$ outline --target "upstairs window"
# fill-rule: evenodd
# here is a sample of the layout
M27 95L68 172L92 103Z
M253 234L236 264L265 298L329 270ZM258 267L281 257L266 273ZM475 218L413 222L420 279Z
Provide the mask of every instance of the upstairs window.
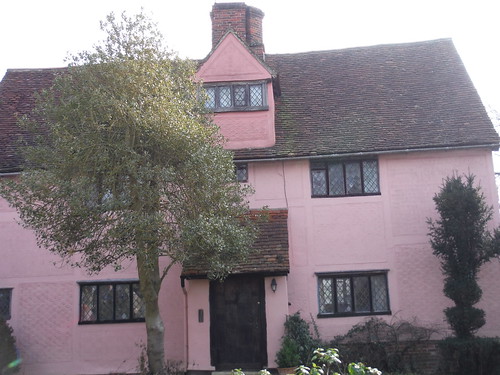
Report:
M250 83L224 83L205 86L206 95L207 95L205 104L206 108L216 112L237 111L267 110L266 83L264 82L254 82Z
M235 169L236 177L238 182L247 182L248 180L248 164L246 163L236 163L235 165Z
M387 271L365 271L361 272L352 272L333 274L318 274L318 283L319 317L362 315L390 314L387 280Z
M11 317L11 301L12 289L10 288L1 288L0 291L0 317L4 320L9 320Z
M311 161L311 175L312 197L334 197L345 196L368 195L380 194L379 181L378 162L376 159L362 160L315 160Z
M80 324L99 323L132 322L144 321L145 315L145 308L141 292L137 281L132 282L120 281L119 282L85 283L80 283Z

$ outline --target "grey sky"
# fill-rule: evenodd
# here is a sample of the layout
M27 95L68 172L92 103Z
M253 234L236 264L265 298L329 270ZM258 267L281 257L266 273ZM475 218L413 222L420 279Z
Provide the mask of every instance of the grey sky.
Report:
M408 42L444 38L452 38L484 102L500 110L500 71L498 59L500 55L500 33L498 22L500 15L500 3L496 0L453 1L449 0L420 0L416 1L398 0L311 0L298 2L287 0L248 0L247 4L260 8L264 13L264 40L267 53L285 53L344 48L379 44ZM184 57L201 58L207 55L211 48L210 10L215 0L141 0L88 0L84 2L53 0L27 0L23 1L1 1L0 8L2 19L0 26L0 78L7 68L36 68L64 66L67 53L91 48L92 44L103 38L99 30L99 21L112 11L119 13L125 10L131 14L139 11L141 7L157 21L165 37L167 45Z

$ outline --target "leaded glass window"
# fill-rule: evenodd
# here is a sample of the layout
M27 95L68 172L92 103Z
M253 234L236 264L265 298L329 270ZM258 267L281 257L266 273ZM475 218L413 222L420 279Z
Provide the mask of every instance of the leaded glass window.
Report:
M115 288L115 311L114 318L117 320L126 320L130 319L130 286L129 284L118 284Z
M352 301L351 284L351 280L348 278L335 278L336 296L336 301L337 309L336 309L339 313L352 312Z
M388 299L385 275L371 276L371 288L373 307L373 311L385 311L389 308L387 303Z
M238 182L247 182L248 180L248 164L246 163L238 163L235 165L236 177Z
M362 194L361 173L360 162L345 162L346 180L346 194L350 195L357 194Z
M326 171L320 170L315 170L311 171L312 184L313 194L315 196L322 196L327 194L327 182L326 180L327 176Z
M114 303L113 294L113 285L99 285L98 304L99 307L98 312L98 320L102 321L113 320L113 307Z
M234 111L267 110L266 94L265 89L267 84L264 82L254 83L238 83L230 84L226 83L222 84L207 84L205 87L206 93L205 104L205 108L214 110L215 112Z
M247 106L246 95L246 87L244 86L234 86L234 105L237 107Z
M358 312L368 312L371 310L370 305L369 279L369 277L362 276L353 278L354 300L354 304Z
M0 291L0 318L4 319L5 320L9 320L11 317L11 304L12 288L1 288Z
M139 284L132 284L132 308L133 316L136 317L144 317L145 315L145 307L144 302L141 291L140 290Z
M207 97L206 95L205 107L210 109L214 109L216 105L215 92L216 92L215 87L209 87L205 88Z
M80 286L80 323L102 323L121 322L144 321L144 304L138 282L124 282L120 281L115 283L82 283Z
M97 285L82 285L80 293L80 321L97 321Z
M249 86L250 94L250 106L253 107L259 107L263 106L263 99L264 95L263 90L263 86L264 85L261 84L257 85L251 85Z
M345 272L337 274L318 274L318 286L319 316L336 316L359 315L390 314L387 284L387 275L386 271L373 271L353 273Z
M339 163L333 163L328 165L329 187L330 195L338 196L345 195L344 174L343 165ZM326 193L326 188L325 191Z
M363 175L364 189L366 193L379 193L379 183L378 164L376 160L370 160L368 161L363 161Z
M380 194L379 183L378 164L377 160L343 160L321 159L311 161L311 184L313 197L330 197L364 195Z
M219 99L218 103L221 108L225 108L232 107L231 94L231 90L230 86L222 86L224 87L219 87Z
M331 278L324 278L319 280L319 289L320 309L320 314L330 313L334 313L334 304L333 289L332 285L333 281Z

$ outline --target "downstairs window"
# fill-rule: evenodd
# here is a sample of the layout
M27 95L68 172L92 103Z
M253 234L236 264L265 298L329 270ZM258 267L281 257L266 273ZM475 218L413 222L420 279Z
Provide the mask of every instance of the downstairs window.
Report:
M139 322L144 321L145 308L138 281L119 281L113 282L80 283L80 324L102 323Z
M389 299L387 279L387 271L363 271L361 272L323 273L317 274L318 278L318 289L319 311L318 317L324 317L385 314L390 314Z
M11 304L12 288L0 288L0 317L4 320L9 320L11 317Z

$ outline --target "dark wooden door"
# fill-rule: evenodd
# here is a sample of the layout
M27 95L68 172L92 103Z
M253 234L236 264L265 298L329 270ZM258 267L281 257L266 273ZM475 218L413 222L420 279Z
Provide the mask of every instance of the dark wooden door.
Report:
M219 370L227 370L237 368L248 369L261 369L267 365L267 354L264 281L263 277L242 275L228 277L224 282L212 281L210 285L211 349L212 364Z

